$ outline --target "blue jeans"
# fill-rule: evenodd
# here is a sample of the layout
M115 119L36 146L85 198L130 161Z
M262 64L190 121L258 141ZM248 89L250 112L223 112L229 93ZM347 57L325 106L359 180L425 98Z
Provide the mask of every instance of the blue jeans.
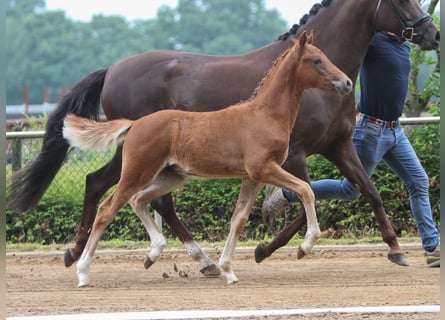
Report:
M404 132L400 126L393 129L369 122L365 119L361 119L356 124L353 139L356 150L366 172L371 176L381 159L403 180L408 190L411 210L415 220L422 242L423 248L428 251L433 251L439 243L438 231L433 221L429 197L429 179ZM311 185L317 200L328 199L354 200L360 198L360 193L347 178L340 180L326 179L312 182ZM290 201L297 201L296 197L290 190L283 190L283 194Z

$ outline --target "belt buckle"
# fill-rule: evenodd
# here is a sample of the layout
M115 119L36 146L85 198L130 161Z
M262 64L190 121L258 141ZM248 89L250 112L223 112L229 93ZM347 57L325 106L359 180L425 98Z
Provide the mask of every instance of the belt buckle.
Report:
M398 123L398 121L396 120L394 121L392 121L388 124L391 124L388 126L392 129L395 129L397 127Z

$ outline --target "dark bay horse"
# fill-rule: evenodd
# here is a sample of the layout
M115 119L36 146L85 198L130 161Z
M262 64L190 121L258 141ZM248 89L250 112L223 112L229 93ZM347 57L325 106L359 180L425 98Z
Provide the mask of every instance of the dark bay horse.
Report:
M300 20L300 26L295 25L277 40L262 48L243 55L226 57L202 55L170 51L154 51L140 54L121 61L107 69L95 71L84 78L68 93L63 96L56 111L49 116L41 153L34 161L13 176L8 189L8 207L21 211L29 210L37 203L63 163L69 146L61 134L63 119L68 113L94 118L98 113L100 101L108 119L125 118L135 119L162 109L179 109L191 111L206 111L223 108L248 98L272 63L278 56L292 45L291 39L297 36L304 30L314 30L317 36L314 43L344 72L355 82L356 77L370 41L376 30L388 31L408 37L425 50L438 48L440 33L429 16L424 13L415 0L323 0L322 4L317 4ZM345 97L311 88L302 97L300 113L291 137L289 155L284 167L287 171L306 181L310 180L305 158L313 153L321 154L337 166L343 175L355 183L371 205L379 224L383 239L390 247L389 256L395 263L406 264L406 260L398 244L395 233L386 215L379 193L363 169L353 146L351 137L355 122L355 106L353 93ZM121 151L119 147L113 159L101 169L87 176L84 205L75 247L66 251L64 265L69 266L78 259L84 247L96 213L97 205L102 195L119 180L121 168ZM159 212L184 244L190 255L201 262L203 269L212 264L177 217L170 193L150 202L152 206ZM306 223L305 215L301 215L270 243L258 247L256 260L260 261L287 242Z
M77 264L77 272L80 288L89 284L89 268L100 237L123 205L129 202L146 228L152 243L152 250L145 260L146 267L151 266L158 258L166 245L166 240L158 229L147 208L148 202L184 185L190 177L225 178L238 177L242 179L241 190L231 222L230 232L218 265L229 284L239 280L232 269L232 261L237 241L247 221L256 198L266 183L293 190L299 197L304 205L308 224L305 240L299 248L298 257L302 257L310 251L321 235L315 209L315 197L308 183L291 175L281 167L287 157L290 136L299 110L301 96L305 89L312 88L335 91L343 95L352 91L352 81L341 71L316 47L312 45L313 35L304 32L291 48L278 58L251 98L247 101L214 112L188 112L180 110L164 110L133 120L122 119L105 122L97 122L70 114L64 121L63 135L72 146L82 148L102 148L123 143L122 154L122 174L116 189L101 203L85 248Z

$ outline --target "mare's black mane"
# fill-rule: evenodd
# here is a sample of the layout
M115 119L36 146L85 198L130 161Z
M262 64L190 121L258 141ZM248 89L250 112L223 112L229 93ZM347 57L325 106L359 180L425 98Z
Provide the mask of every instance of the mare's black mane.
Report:
M298 28L302 25L306 24L309 18L317 14L320 8L325 6L329 6L332 0L324 0L320 3L314 4L312 8L310 9L309 13L304 15L300 20L299 24L294 24L289 31L278 37L278 40L284 40L288 39L290 35L296 35Z

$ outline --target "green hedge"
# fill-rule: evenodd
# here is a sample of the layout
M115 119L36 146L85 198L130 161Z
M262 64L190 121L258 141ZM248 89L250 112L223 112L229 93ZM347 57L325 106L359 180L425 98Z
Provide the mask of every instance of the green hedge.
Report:
M23 242L50 243L66 243L74 240L82 208L83 195L67 187L62 190L50 188L35 209L26 214L19 214L10 210L6 211L6 233L8 242L17 243ZM231 217L239 190L240 179L216 180L191 179L183 190L174 192L178 215L190 230L196 239L213 241L225 239L229 231ZM331 237L356 237L380 235L378 228L369 205L362 199L356 201L321 201L316 204L321 230L332 228ZM377 169L372 179L380 192L388 215L392 221L398 235L413 234L417 232L410 210L407 192L401 180L382 163ZM424 125L412 129L410 138L416 151L430 178L430 195L434 218L439 226L440 197L439 125ZM103 239L144 240L148 238L143 227L128 205L119 213L104 235ZM262 192L256 202L248 223L242 235L242 240L251 239L259 240L270 236L274 231L269 229L263 224L260 211L264 193ZM313 156L307 159L312 179L341 178L336 168L320 156ZM294 209L283 213L276 222L275 230L280 230L300 213L299 205L295 205ZM73 171L72 180L68 185L84 185L84 175L76 175ZM78 165L65 165L63 171L79 170ZM89 156L73 162L84 166ZM175 237L166 225L164 229L167 237Z

